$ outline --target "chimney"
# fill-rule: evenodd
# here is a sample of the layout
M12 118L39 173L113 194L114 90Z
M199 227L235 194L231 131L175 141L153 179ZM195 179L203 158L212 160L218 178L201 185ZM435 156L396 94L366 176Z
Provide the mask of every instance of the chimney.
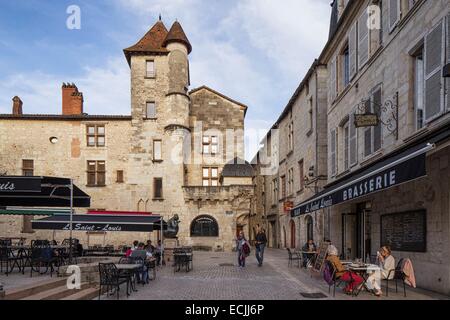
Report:
M22 109L23 103L19 97L17 96L16 96L12 99L13 103L13 107L12 114L15 115L21 115L23 114L23 110Z
M83 101L84 103L83 95L78 89L75 84L63 83L62 90L62 115L79 115L83 114Z

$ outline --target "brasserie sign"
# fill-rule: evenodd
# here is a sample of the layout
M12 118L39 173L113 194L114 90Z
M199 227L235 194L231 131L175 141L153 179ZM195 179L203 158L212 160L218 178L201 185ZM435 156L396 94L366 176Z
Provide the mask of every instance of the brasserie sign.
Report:
M425 154L423 154L372 175L368 174L359 178L355 177L353 182L350 181L332 188L327 193L326 191L311 200L304 203L291 211L291 216L294 217L309 213L348 201L355 199L399 185L426 175L425 158Z
M30 192L41 192L41 178L19 177L0 177L0 193L7 193Z

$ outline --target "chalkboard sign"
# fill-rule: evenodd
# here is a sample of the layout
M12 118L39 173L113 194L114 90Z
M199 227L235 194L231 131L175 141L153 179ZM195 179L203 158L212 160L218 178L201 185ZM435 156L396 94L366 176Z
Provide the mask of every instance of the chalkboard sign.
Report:
M320 246L317 254L313 269L314 271L319 272L321 271L325 261L330 243L328 242L323 242Z
M392 250L404 252L426 252L426 210L418 210L420 211L415 211L400 213L385 215L381 216L381 244L390 246Z

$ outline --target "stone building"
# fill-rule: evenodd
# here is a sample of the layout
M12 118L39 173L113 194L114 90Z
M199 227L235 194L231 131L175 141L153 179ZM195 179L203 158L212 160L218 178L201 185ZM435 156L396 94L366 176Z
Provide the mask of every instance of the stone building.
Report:
M327 111L328 133L328 182L324 191L299 205L294 211L303 214L320 209L325 210L330 239L340 250L342 257L348 259L359 258L373 261L380 246L389 244L398 263L401 258L411 258L414 267L418 286L450 295L450 260L449 255L450 221L450 134L449 79L443 77L443 67L450 62L450 29L449 2L445 0L423 1L384 0L380 1L335 1L329 40L318 61L328 67L328 100Z
M251 166L240 159L244 157L243 131L247 106L205 86L189 91L190 81L189 57L192 47L180 24L176 21L169 31L160 19L135 45L124 50L131 72L131 115L118 116L90 115L83 113L83 95L74 84L64 84L62 88L62 115L23 114L21 98L14 97L13 113L0 115L0 170L11 175L33 175L69 177L91 197L91 210L152 212L168 219L178 213L180 220L179 244L205 247L214 250L232 250L236 231L241 228L248 228L248 218L253 191ZM31 230L28 218L0 217L0 232L1 236L24 236L29 238L68 237L63 231L52 234ZM144 241L157 235L120 233L98 234L78 233L77 237L87 243L129 244L134 238Z
M326 161L327 149L326 104L327 99L326 90L327 72L326 67L315 61L287 105L265 140L264 146L260 151L254 161L256 174L254 178L255 190L255 196L259 204L254 205L254 212L265 219L253 218L258 224L267 219L267 230L273 245L285 248L301 248L309 238L318 241L323 240L323 216L322 212L315 214L292 218L290 213L292 208L321 190L326 181L327 169ZM276 153L271 153L269 149L275 145ZM265 173L261 170L270 171Z

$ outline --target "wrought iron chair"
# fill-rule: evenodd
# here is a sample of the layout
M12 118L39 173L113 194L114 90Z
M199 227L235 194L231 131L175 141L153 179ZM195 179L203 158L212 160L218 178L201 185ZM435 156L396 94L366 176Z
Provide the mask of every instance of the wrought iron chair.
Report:
M117 268L114 263L99 263L100 285L99 291L99 295L98 299L100 300L103 292L102 289L106 288L107 289L106 293L110 293L114 288L117 295L117 300L119 297L120 285L126 283L127 287L127 296L129 296L128 289L129 291L129 279L122 276Z
M334 265L334 264L327 260L325 260L326 267L327 265L330 271L331 269L332 277L332 284L328 284L329 288L329 294L331 294L331 287L333 287L333 297L335 297L336 287L338 287L344 282L340 280L340 277L337 277L337 271Z
M8 276L13 270L16 265L21 271L21 262L22 258L17 256L14 256L10 248L11 244L12 244L11 240L7 239L9 240L0 240L0 272L3 272L3 266L6 262L6 270L5 274Z
M60 264L58 262L58 258L54 256L52 248L48 245L39 246L34 244L31 249L31 253L30 262L31 266L30 271L30 277L34 276L33 275L33 271L42 274L46 274L50 269L50 276L52 277L55 270L58 274ZM57 270L54 268L57 267Z
M297 261L298 265L298 268L300 268L300 263L302 259L302 257L296 254L295 255L292 252L289 248L286 248L286 249L288 253L288 267L292 267L294 261Z
M406 284L405 282L406 276L402 269L403 267L404 259L401 259L394 270L390 270L387 278L382 280L386 281L386 296L390 295L389 294L389 284L390 280L395 282L396 293L398 293L398 282L400 279L403 283L403 287L404 295L405 299L407 297L406 290ZM393 273L393 279L390 279L392 275Z

